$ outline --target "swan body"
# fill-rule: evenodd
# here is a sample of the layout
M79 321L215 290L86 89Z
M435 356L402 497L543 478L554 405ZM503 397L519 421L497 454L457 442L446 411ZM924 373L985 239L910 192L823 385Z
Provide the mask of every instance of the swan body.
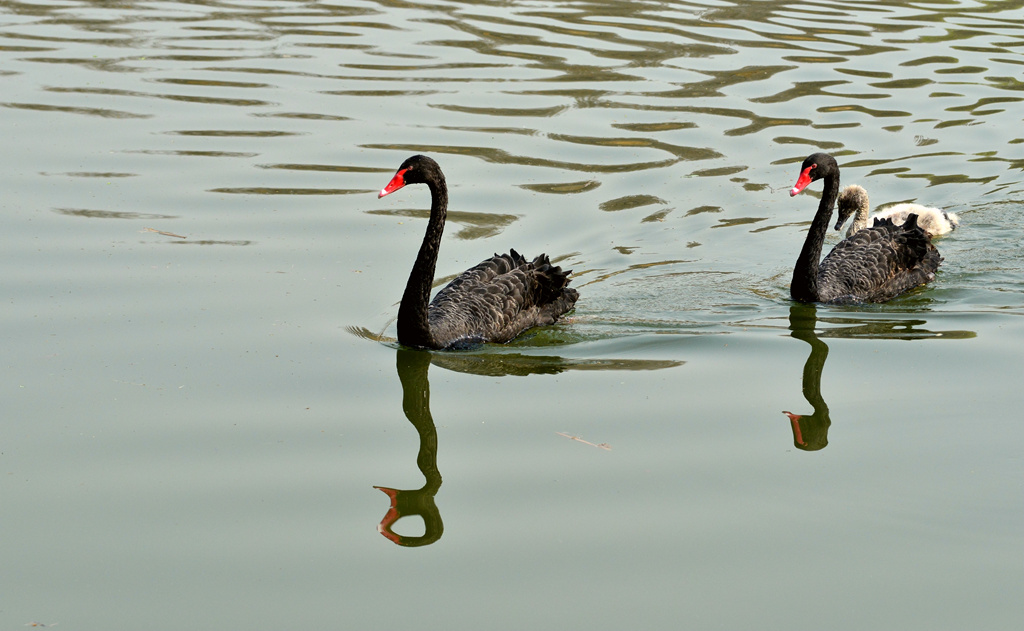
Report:
M873 218L888 218L898 225L904 224L910 214L917 214L917 224L930 237L941 236L949 233L959 225L959 217L954 213L935 208L913 203L900 203L875 212ZM838 218L835 227L838 231L851 215L854 219L846 233L847 238L872 224L869 218L869 199L866 190L857 185L850 185L843 188L838 196L837 209Z
M575 304L579 293L568 286L570 272L552 264L544 253L529 261L513 249L507 254L495 255L459 275L438 293L433 300L429 300L441 238L446 220L448 199L445 179L438 164L428 156L416 155L404 161L391 181L380 192L378 199L409 184L425 183L431 194L430 219L400 305L397 321L398 341L405 346L434 349L448 349L489 342L506 343L531 327L552 324Z
M931 281L942 259L925 232L917 224L917 215L912 212L901 226L887 218L875 221L874 226L855 233L838 244L824 259L819 261L824 240L839 191L839 166L830 154L814 153L803 162L799 178L789 194L795 196L814 180L824 179L823 195L794 269L791 287L791 297L802 302L847 303L864 302L884 302L908 290Z

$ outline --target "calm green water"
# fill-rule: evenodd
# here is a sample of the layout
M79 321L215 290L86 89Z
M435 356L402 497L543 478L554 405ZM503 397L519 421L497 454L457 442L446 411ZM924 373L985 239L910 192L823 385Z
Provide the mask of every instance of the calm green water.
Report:
M2 284L0 467L0 629L59 624L61 629L229 628L618 629L1017 629L1024 613L1024 430L1020 417L1024 363L1024 9L1012 2L337 2L0 2L0 241ZM378 201L375 196L404 158L419 151L436 157L449 177L452 211L437 274L454 275L496 251L546 252L573 271L582 299L566 322L502 346L449 355L399 350L392 320L425 224L428 193L419 186ZM837 155L845 182L865 185L875 204L913 200L959 213L963 226L937 243L945 261L934 284L884 305L818 308L790 304L788 280L821 191L789 198L801 160L816 149Z

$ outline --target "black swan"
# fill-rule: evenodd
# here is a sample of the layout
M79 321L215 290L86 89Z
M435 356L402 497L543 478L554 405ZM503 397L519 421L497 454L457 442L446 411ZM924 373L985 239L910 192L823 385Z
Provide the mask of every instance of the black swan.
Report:
M857 302L884 302L908 290L931 281L942 259L924 231L917 226L917 216L911 213L903 225L896 225L889 219L878 220L873 227L858 232L841 242L819 263L822 246L839 190L839 168L832 155L815 152L803 161L799 178L789 193L794 197L813 181L824 179L824 189L817 211L794 269L791 286L791 297L802 302L846 303Z
M430 216L423 241L409 277L399 309L397 321L398 341L405 346L434 349L463 347L486 342L508 342L531 327L552 324L563 314L572 308L578 297L578 291L568 287L570 272L552 264L544 253L530 262L514 250L507 254L493 256L458 276L429 301L438 253L447 214L448 195L444 176L438 164L431 158L416 154L404 161L392 179L379 193L379 199L409 184L426 183L431 195Z
M914 203L900 203L878 211L872 216L876 218L889 218L897 225L904 224L910 214L917 214L917 224L930 237L942 236L949 233L959 225L959 217L954 213ZM857 185L850 185L843 188L839 194L837 204L838 218L834 229L839 230L851 215L854 219L846 234L847 238L872 224L869 218L869 198L865 189Z

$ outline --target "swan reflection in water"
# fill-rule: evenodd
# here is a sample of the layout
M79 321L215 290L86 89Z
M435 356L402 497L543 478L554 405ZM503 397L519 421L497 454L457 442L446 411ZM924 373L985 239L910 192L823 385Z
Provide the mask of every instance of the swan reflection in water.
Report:
M428 373L431 357L430 352L405 349L398 349L396 361L397 369L403 392L403 411L418 433L420 440L417 465L426 480L424 486L414 490L402 490L380 486L374 487L389 495L391 506L377 528L381 534L398 545L413 547L428 545L438 540L443 532L443 523L434 498L443 481L437 467L437 431L430 413ZM394 525L400 518L418 514L424 521L425 531L422 536L400 535L394 531Z
M437 454L438 442L436 428L430 412L428 370L432 363L449 370L486 376L522 376L534 374L556 374L568 370L653 370L681 366L683 361L657 360L568 359L550 356L534 356L516 353L433 353L428 351L398 348L396 359L396 365L403 392L403 412L419 435L420 443L416 464L426 480L422 488L405 490L382 486L374 486L390 497L391 505L377 528L380 533L395 544L407 547L425 546L436 542L443 535L443 522L434 498L442 483L442 478L437 466ZM421 536L402 535L395 532L395 525L401 518L418 515L423 519L425 530Z
M939 339L966 339L976 337L976 332L960 330L935 331L924 328L928 321L921 319L861 319L839 316L823 318L823 322L840 326L824 330L819 334L815 331L818 321L815 305L795 303L790 307L789 324L790 336L808 343L812 348L805 363L802 376L802 394L814 411L810 414L797 414L787 411L782 412L790 419L795 445L798 449L809 451L821 450L828 445L828 431L831 424L828 407L821 393L821 376L830 349L821 337L906 340Z
M802 388L804 397L814 410L810 415L795 414L788 411L782 411L790 418L794 439L794 445L799 449L810 451L822 450L828 443L827 437L830 424L829 409L821 394L821 376L829 350L827 345L818 338L814 331L817 320L815 306L806 304L793 304L790 309L789 324L790 336L806 342L811 346L811 352L804 366L802 378Z

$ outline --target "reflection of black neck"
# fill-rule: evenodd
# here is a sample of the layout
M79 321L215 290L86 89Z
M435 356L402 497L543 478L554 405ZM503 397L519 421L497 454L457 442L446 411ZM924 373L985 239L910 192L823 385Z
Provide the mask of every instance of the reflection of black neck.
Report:
M401 490L376 486L391 498L391 506L378 528L383 535L398 545L412 547L428 545L438 540L443 532L443 524L434 497L441 485L442 479L436 464L437 446L437 432L429 409L429 391L428 372L431 356L429 352L404 349L398 349L396 363L403 390L403 409L406 416L416 429L420 438L420 445L417 457L417 465L426 480L422 488L414 490ZM419 537L399 535L392 530L399 518L417 514L424 520L425 532Z
M805 363L802 378L803 396L815 411L810 415L799 415L785 412L791 418L795 446L800 449L810 451L820 450L828 445L827 435L830 424L829 410L821 394L821 377L828 354L828 346L815 335L816 311L814 305L792 304L790 314L790 329L792 337L807 342L811 347L810 355Z

